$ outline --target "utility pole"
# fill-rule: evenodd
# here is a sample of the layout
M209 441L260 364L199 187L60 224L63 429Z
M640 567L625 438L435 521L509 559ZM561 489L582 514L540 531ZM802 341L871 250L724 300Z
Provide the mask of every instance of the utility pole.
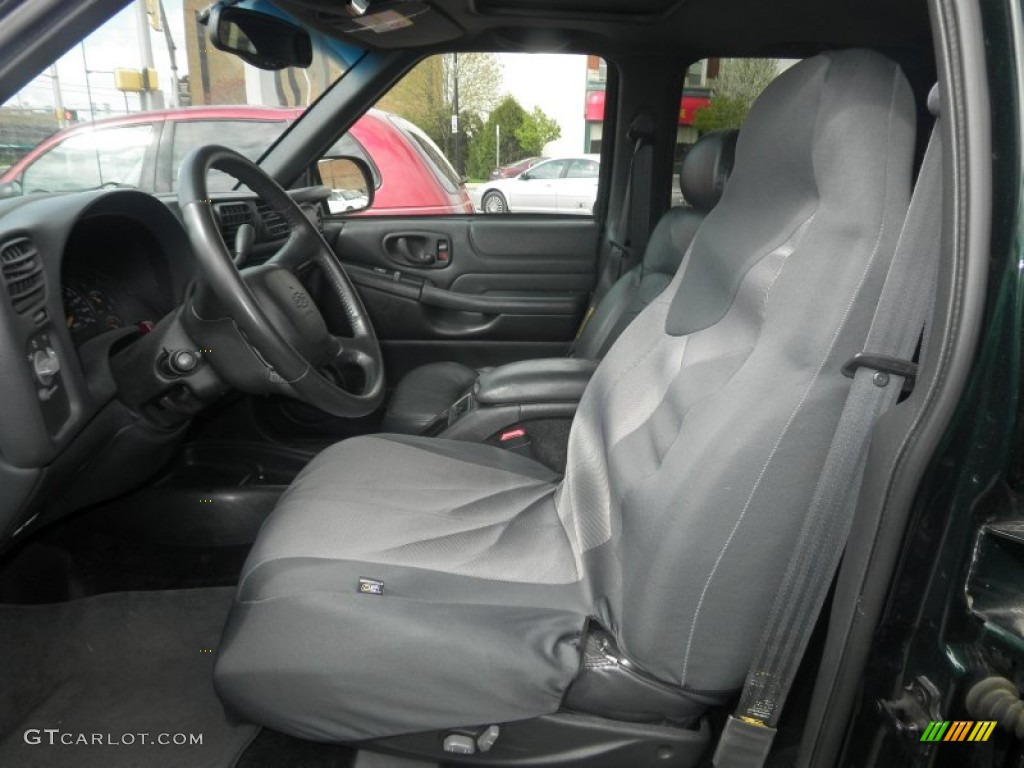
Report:
M50 68L51 81L53 92L55 114L58 122L61 127L66 127L66 122L64 118L64 109L57 66L56 61Z
M81 41L80 46L83 62L83 68L85 76L85 83L89 108L89 116L90 122L95 120L92 94L90 80L90 72L86 55L85 41Z
M158 6L161 22L165 36L170 61L171 75L171 106L175 108L180 107L178 68L176 60L176 47L168 22L163 0L158 0Z
M461 133L459 127L460 108L459 103L459 66L458 53L453 53L454 59L453 67L454 71L452 130L454 138L454 146L455 166L457 171L460 176L464 175L464 170L461 153Z
M149 23L148 12L145 0L136 0L137 21L139 44L144 72L148 69L155 69L151 40L149 32ZM154 110L153 92L145 88L140 94L141 103L144 110Z

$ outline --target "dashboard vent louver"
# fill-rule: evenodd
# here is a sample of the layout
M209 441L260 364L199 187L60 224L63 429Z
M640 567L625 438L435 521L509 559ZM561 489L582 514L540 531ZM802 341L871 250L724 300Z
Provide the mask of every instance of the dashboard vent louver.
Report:
M41 304L45 298L45 279L38 251L34 244L26 238L19 238L0 245L0 272L15 311L20 314L26 314Z
M241 225L246 223L255 225L255 218L252 210L247 203L225 203L217 206L217 214L222 236L229 249L233 247L236 234Z
M268 204L261 201L257 205L257 210L262 219L265 231L270 239L280 239L286 236L290 233L290 227L282 215Z

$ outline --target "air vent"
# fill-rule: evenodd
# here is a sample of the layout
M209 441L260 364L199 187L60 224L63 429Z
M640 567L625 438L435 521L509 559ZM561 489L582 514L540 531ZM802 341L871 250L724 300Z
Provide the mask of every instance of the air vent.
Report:
M225 203L217 206L216 210L223 239L230 249L233 245L235 237L240 226L246 223L255 225L253 211L247 203Z
M282 215L268 204L261 201L257 205L257 210L262 219L265 231L269 239L280 239L287 236L290 232L290 227Z
M15 311L21 314L26 314L41 304L45 298L45 279L38 251L33 243L25 237L0 245L0 268L5 285Z

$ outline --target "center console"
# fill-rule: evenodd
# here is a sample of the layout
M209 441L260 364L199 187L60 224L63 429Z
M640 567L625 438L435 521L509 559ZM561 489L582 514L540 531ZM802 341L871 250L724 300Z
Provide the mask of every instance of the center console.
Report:
M597 367L597 361L572 358L553 358L522 361L483 371L472 388L433 420L424 431L424 435L497 445L534 457L558 471L564 470L564 457L569 428L584 390Z

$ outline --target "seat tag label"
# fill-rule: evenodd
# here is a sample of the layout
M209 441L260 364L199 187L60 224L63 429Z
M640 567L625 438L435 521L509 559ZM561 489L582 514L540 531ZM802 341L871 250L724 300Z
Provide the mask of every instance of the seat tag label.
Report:
M382 596L384 592L384 582L382 581L366 578L360 578L358 584L358 591L363 594Z

